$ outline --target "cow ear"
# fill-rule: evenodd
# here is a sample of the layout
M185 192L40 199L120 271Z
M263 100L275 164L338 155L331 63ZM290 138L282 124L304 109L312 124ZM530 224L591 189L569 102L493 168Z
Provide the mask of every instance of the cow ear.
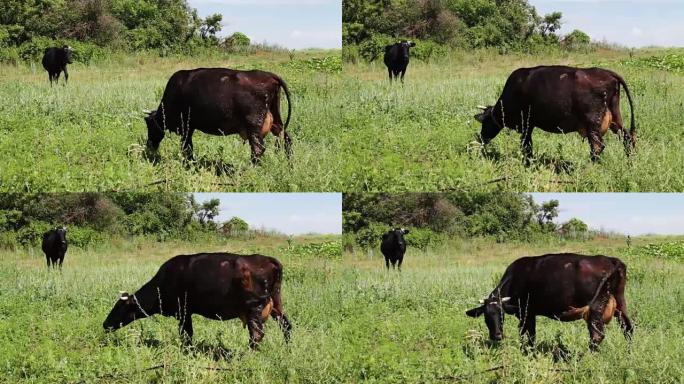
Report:
M409 229L403 229L403 233L406 234L408 234L410 232Z
M467 310L466 313L467 316L475 318L481 316L484 312L484 307L482 306Z
M479 122L482 123L485 117L485 113L483 112L475 115L474 114L474 118Z
M410 42L410 46L413 47L417 46L416 45L415 42Z

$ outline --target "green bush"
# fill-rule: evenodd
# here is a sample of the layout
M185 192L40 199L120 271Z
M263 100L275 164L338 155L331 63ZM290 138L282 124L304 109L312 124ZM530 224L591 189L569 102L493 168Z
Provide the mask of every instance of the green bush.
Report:
M441 244L445 241L445 236L431 230L427 228L409 228L409 233L405 237L406 242L408 247L414 247L422 250Z
M35 37L29 41L25 42L16 48L17 54L21 60L29 62L41 62L45 49L51 47L61 47L65 45L69 46L74 50L73 55L73 61L85 64L104 60L107 56L107 50L91 43L84 42L73 40L55 40L43 37ZM12 49L7 49L9 53Z
M227 38L226 39L225 43L226 41L227 46L232 47L244 47L248 46L252 43L251 42L248 36L247 37L244 33L238 32L236 32Z
M376 223L371 223L363 228L359 230L356 234L356 242L360 247L365 249L377 247L380 245L382 239L382 235L387 232L390 228L386 224Z
M88 227L78 227L70 226L67 231L67 240L70 247L75 247L84 248L88 247L93 246L104 241L106 237L98 231Z
M407 39L399 38L393 38L389 36L380 34L376 34L365 40L359 45L346 48L347 52L344 60L348 62L354 57L360 57L367 61L382 60L385 52L385 47L403 40L409 40L417 44L410 49L410 58L425 61L445 56L447 55L448 51L447 47L430 40ZM343 56L346 54L343 49Z
M33 247L40 246L42 239L43 233L55 227L49 223L41 221L31 221L28 225L21 227L16 233L16 239L18 243L25 247Z

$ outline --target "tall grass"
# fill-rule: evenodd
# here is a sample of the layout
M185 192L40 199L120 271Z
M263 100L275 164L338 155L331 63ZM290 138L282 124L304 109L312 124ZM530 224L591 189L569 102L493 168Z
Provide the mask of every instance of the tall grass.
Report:
M130 56L114 55L111 59L89 65L75 64L69 66L70 80L67 86L50 87L46 73L40 65L0 66L0 149L3 155L0 171L0 189L9 191L173 190L214 191L218 190L305 191L340 190L340 173L333 172L341 165L341 150L330 130L338 114L330 96L341 81L339 70L339 51L312 51L300 52L259 52L255 54L214 57L175 57L161 58L143 54ZM294 157L289 163L283 151L276 150L273 136L268 137L262 166L253 167L250 162L250 148L238 136L218 137L197 132L194 136L196 163L187 165L181 154L179 136L168 133L161 145L161 162L155 165L143 158L144 146L147 133L142 110L157 107L168 78L177 70L199 67L229 67L237 69L263 69L277 73L287 82L292 94L293 112L289 131L293 138ZM284 99L280 106L285 118L287 108ZM324 66L315 59L326 59Z
M342 147L346 161L343 172L347 190L396 191L424 191L483 188L501 188L520 191L684 191L684 176L679 170L684 163L684 152L678 149L684 144L684 117L681 113L681 101L684 97L684 77L680 72L651 68L629 59L632 52L600 50L589 54L510 55L500 56L489 51L453 52L443 59L426 63L414 60L409 64L405 84L389 84L386 69L381 61L365 64L345 64L344 70L347 80L343 89L338 90L338 99L346 105L342 117L344 135ZM589 159L589 144L577 134L557 135L535 130L533 137L535 160L530 167L525 167L521 155L519 134L508 129L501 132L484 152L471 145L480 130L480 125L473 117L478 111L476 106L495 104L509 74L516 68L542 64L566 64L586 67L597 65L617 71L625 78L634 97L637 126L637 153L630 158L626 157L619 137L609 132L606 136L606 148L599 164L592 164ZM673 55L672 51L645 50L636 52L636 58L668 54ZM630 111L624 91L622 97L622 117L628 128Z
M634 239L632 249L628 251L623 240L603 239L585 243L545 244L498 244L481 240L452 242L445 246L424 252L408 249L402 273L386 272L377 252L345 254L342 258L312 257L297 253L320 239L295 239L302 247L289 247L284 239L273 239L268 242L234 241L224 245L162 244L113 245L96 250L69 250L63 272L47 272L41 255L22 252L0 252L0 374L5 382L140 382L341 383L372 382L376 383L460 381L483 382L585 382L676 383L684 380L681 358L684 316L679 305L684 297L684 267L679 263L640 251L645 244L664 241L658 238ZM238 320L219 322L194 316L195 348L182 352L174 320L160 317L138 321L112 334L105 334L100 325L122 290L133 291L149 280L162 262L174 254L222 249L240 252L260 252L278 257L285 266L283 293L285 309L294 325L292 344L286 346L276 324L269 320L261 350L249 352L247 332ZM636 329L633 343L628 345L614 322L607 327L608 334L598 353L587 353L588 335L584 322L561 323L542 318L538 322L538 352L524 354L515 335L517 322L509 317L505 324L506 340L500 348L485 347L486 330L483 320L467 318L464 313L493 288L506 265L516 257L564 250L620 256L628 265L627 301ZM568 351L565 360L554 361L553 351L561 347Z

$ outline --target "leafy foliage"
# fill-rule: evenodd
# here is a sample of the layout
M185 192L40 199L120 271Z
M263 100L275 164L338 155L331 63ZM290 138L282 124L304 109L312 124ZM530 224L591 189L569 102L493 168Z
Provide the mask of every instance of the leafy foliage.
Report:
M44 232L59 225L66 225L68 229L68 240L73 246L84 247L100 242L111 236L152 236L159 241L170 239L192 239L197 237L197 233L216 234L217 226L214 220L218 214L219 199L214 199L198 204L192 195L179 193L66 193L64 194L0 194L0 231L4 232L0 240L0 247L10 248L38 246ZM240 227L247 232L248 226L242 219L235 217L227 224Z
M423 41L424 50L417 44L415 57L421 60L426 60L444 53L446 47L465 48L482 48L495 47L504 52L511 50L520 51L536 51L538 46L546 45L559 47L560 39L557 34L562 24L562 12L553 12L541 17L527 0L428 0L414 1L392 0L371 1L367 0L351 0L343 2L343 43L347 46L358 46L358 56L370 61L378 57L379 51L387 42L402 38ZM354 62L357 58L353 49L346 48L345 59Z
M137 50L158 50L162 53L187 51L191 47L224 46L217 34L221 30L223 15L214 13L203 19L188 5L187 0L29 0L25 1L9 0L0 3L0 61L35 60L45 46L54 46L68 43L75 48L76 61L87 62L99 56L91 54L96 48L103 48ZM230 44L249 45L249 39L244 34L236 33L230 37Z
M391 228L399 226L409 228L411 232L405 237L409 245L422 249L442 243L445 238L450 236L469 237L491 236L498 240L513 239L527 239L538 234L553 233L555 229L554 219L557 215L558 201L554 200L537 205L529 195L505 192L452 192L448 193L406 193L398 194L376 193L345 193L343 200L343 232L353 233L357 244L363 248L375 247L379 245L382 234Z

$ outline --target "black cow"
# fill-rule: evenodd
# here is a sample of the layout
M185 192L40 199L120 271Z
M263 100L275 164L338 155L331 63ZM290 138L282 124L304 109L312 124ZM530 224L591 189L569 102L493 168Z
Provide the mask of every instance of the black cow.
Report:
M57 227L44 233L42 241L42 249L46 256L48 268L57 266L58 265L61 270L62 265L68 245L66 237L66 227Z
M406 243L403 235L410 233L408 229L396 228L382 235L381 251L385 258L386 266L388 270L391 262L393 269L398 262L398 269L401 270L404 255L406 251Z
M192 70L182 70L173 74L167 84L157 111L149 112L145 119L148 131L147 148L156 152L166 130L179 134L181 138L181 147L186 158L192 160L193 156L192 136L195 130L218 136L237 134L250 143L252 163L256 164L264 151L264 137L270 132L284 140L285 149L289 158L291 154L291 140L286 130L290 120L291 111L290 94L286 84L280 77L272 73L261 71L240 71L222 68L201 68ZM288 116L284 126L280 116L280 91L282 87L288 100Z
M481 144L488 144L505 126L521 133L522 148L527 164L532 156L532 132L535 126L552 133L564 133L578 132L583 137L588 139L592 161L597 161L604 148L603 137L608 129L623 136L625 150L628 156L634 148L636 140L635 119L632 97L624 79L615 72L599 68L589 68L585 69L562 66L541 66L533 68L523 68L515 70L509 77L495 106L480 107L484 111L474 117L482 124L480 136ZM631 109L631 125L629 133L623 128L620 110L620 86L624 87Z
M134 294L123 293L103 323L105 330L112 331L124 326L135 320L158 314L165 316L172 316L179 320L179 332L185 344L190 344L193 336L192 315L197 314L210 319L221 320L240 318L249 330L251 348L255 349L264 335L263 324L270 314L279 324L287 342L292 326L284 313L281 298L282 264L274 258L260 255L246 256L228 253L201 253L191 255L181 255L171 258L162 265L155 276Z
M401 74L401 81L403 82L405 73L409 62L409 55L410 47L414 47L416 43L404 40L402 41L385 47L384 62L387 67L390 82Z
M590 334L590 349L595 350L604 338L604 325L616 316L626 338L630 341L633 330L631 322L627 315L624 294L626 279L626 265L618 259L605 256L586 256L569 253L520 258L509 265L498 285L489 296L480 301L482 305L466 312L467 316L474 317L484 315L491 341L500 341L503 337L504 313L515 315L519 320L519 331L522 338L527 337L529 345L534 345L536 330L536 316L542 316L562 321L585 320Z
M68 77L67 64L71 64L73 51L71 47L65 45L61 48L55 47L46 48L44 51L44 55L42 59L42 64L45 70L48 72L50 84L54 81L57 83L61 72L64 72L65 84L67 83Z

